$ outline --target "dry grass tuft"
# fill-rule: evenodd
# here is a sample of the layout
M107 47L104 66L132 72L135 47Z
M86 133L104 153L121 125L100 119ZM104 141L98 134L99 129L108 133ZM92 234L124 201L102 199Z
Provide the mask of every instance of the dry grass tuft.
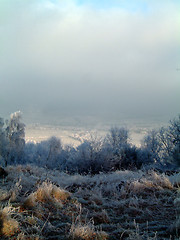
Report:
M15 219L11 218L11 208L7 207L2 210L1 209L0 216L0 236L10 237L14 235L19 231L19 224Z
M161 174L162 175L155 173L157 172L152 171L145 177L132 181L128 184L127 183L126 188L127 192L128 190L132 193L138 194L144 192L149 192L157 190L169 189L172 190L173 188L173 186L170 181L166 176Z
M4 219L3 221L1 230L2 234L3 235L7 237L13 236L17 231L18 233L18 229L19 225L18 222L14 219L8 218L10 219L6 218L8 219Z
M150 174L150 179L152 179L153 183L157 186L161 186L162 188L173 189L173 186L169 179L166 175L162 174L158 174L157 172L153 171L151 171Z
M56 186L51 183L45 182L43 182L41 186L39 186L37 190L29 195L24 202L24 206L27 208L33 208L37 206L38 202L43 203L48 203L46 204L53 203L57 207L59 208L63 206L63 203L70 199L71 194L68 192Z
M35 197L37 201L42 202L52 201L56 200L61 201L65 201L69 199L71 195L70 194L70 193L56 186L51 183L43 182L42 184L37 190L34 194Z
M7 191L0 189L0 201L5 201L9 199L10 197L10 193Z
M51 196L57 200L66 201L70 199L71 195L69 192L59 188L58 187L53 185L52 188L51 192Z
M32 208L36 207L37 203L35 198L34 193L33 193L29 195L24 202L23 207L28 208Z
M36 200L36 201L41 202L47 202L51 201L51 196L50 198L49 191L48 193L44 187L39 187L35 193L34 192L34 196Z
M102 231L95 231L94 226L92 224L88 224L84 225L80 224L74 225L76 224L72 224L70 231L70 238L76 240L104 240L108 239L108 234Z

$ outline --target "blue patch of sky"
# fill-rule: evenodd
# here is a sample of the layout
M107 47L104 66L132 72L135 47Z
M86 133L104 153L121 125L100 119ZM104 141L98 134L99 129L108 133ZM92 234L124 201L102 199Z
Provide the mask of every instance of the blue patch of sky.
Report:
M148 10L148 5L146 1L141 0L135 1L137 0L98 0L75 0L76 4L81 6L84 5L88 5L94 8L99 9L105 9L118 8L125 9L131 12L141 11L143 12L147 12Z

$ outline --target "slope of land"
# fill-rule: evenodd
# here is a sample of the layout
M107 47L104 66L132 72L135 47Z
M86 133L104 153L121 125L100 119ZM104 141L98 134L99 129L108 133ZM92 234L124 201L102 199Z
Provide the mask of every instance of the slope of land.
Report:
M180 178L178 174L169 177L152 171L147 172L141 171L134 172L130 171L118 171L106 174L102 173L93 176L89 175L72 175L54 170L50 170L31 166L7 166L8 176L0 179L0 239L29 239L33 240L44 239L50 240L61 239L134 239L179 239L180 221L179 213L180 205L180 201L178 189L178 185Z

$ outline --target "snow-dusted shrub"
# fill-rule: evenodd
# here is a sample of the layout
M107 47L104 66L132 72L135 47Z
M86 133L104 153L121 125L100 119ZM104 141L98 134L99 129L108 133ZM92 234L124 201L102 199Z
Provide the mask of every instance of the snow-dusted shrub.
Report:
M60 138L52 137L48 139L39 143L27 143L25 149L26 159L26 163L33 164L37 165L38 166L46 167L52 169L58 169L62 170L65 169L65 163L68 158L69 149L67 148L63 148Z
M97 141L91 139L90 141L85 140L82 144L78 146L76 150L72 151L70 156L67 162L67 168L68 170L73 172L76 171L80 173L90 173L94 174L97 173L102 170L103 163L101 153L101 147L102 145L101 140Z
M180 162L180 114L178 117L173 120L171 120L169 126L165 127L162 127L158 130L153 130L149 132L147 136L143 139L141 148L147 150L149 153L151 158L155 163L160 162L158 163L163 163L166 168L167 171L171 168L176 169ZM171 166L169 166L170 162Z

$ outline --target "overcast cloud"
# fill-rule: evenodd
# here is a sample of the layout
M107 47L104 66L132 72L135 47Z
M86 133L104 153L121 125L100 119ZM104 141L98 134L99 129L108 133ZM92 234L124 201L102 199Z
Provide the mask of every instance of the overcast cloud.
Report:
M129 116L153 116L158 115L174 117L180 112L180 77L178 69L180 64L180 37L179 30L180 24L179 19L180 3L176 1L112 1L110 5L106 0L97 5L94 1L79 1L17 0L0 0L0 102L1 116L6 116L17 110L22 110L25 118L30 117L32 122L35 115L52 118L63 116L93 115L98 116L120 115Z

